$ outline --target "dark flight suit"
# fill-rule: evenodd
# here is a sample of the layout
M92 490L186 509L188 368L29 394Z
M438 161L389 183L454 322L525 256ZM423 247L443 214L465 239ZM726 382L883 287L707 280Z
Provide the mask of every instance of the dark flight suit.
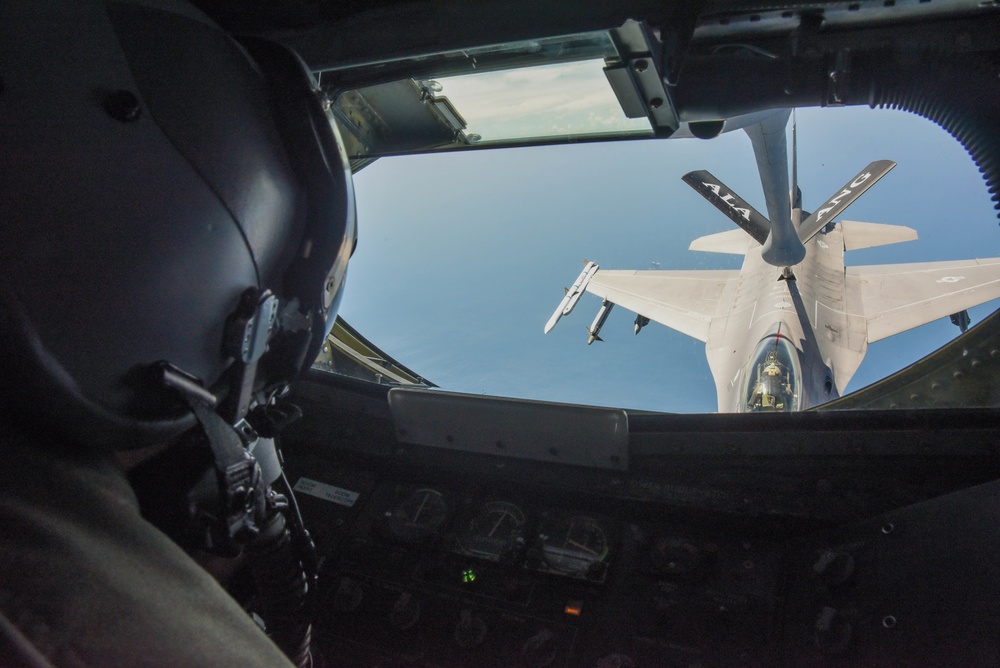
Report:
M172 541L140 517L137 501L120 467L111 454L41 447L0 427L0 666L39 665L85 666L290 666L287 659L215 580Z

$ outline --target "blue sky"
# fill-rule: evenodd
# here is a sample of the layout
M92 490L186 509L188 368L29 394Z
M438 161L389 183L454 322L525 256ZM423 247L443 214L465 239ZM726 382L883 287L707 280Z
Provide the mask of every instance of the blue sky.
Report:
M541 329L588 258L609 269L739 269L741 257L687 251L691 239L731 228L732 224L679 179L687 170L708 169L762 212L766 210L748 137L739 130L713 139L648 140L384 158L355 175L360 245L351 263L341 315L389 354L443 388L456 391L674 412L713 412L717 406L703 343L653 323L633 337L631 312L616 308L602 331L604 342L586 346L586 331L601 302L590 294L547 336ZM1000 256L1000 230L982 178L962 147L935 124L906 112L845 108L798 110L799 178L805 208L810 211L873 159L894 159L899 165L846 211L845 219L912 226L920 235L919 241L847 253L847 265L931 261ZM859 389L926 355L958 335L957 327L941 320L872 345L848 389ZM975 324L997 307L995 302L970 311Z

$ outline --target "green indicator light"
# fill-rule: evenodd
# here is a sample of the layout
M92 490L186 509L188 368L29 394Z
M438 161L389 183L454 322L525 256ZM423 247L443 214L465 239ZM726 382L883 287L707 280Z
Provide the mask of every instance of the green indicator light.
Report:
M462 579L464 583L470 583L475 581L477 576L475 572L471 569L467 569L462 572Z

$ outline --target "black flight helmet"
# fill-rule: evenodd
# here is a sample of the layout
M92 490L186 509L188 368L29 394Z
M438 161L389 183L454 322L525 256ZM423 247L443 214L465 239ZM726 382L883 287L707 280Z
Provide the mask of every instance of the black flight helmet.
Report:
M250 39L238 42L193 8L178 4L37 1L0 8L0 367L0 419L55 429L70 440L120 448L144 446L170 438L196 424L181 391L229 405L233 422L251 395L259 399L278 392L312 362L334 322L350 254L356 242L353 188L347 158L316 83L295 53L275 43Z

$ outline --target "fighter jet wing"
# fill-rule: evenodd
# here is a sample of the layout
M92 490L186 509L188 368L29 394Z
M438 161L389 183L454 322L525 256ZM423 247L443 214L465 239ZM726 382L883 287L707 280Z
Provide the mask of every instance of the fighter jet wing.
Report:
M717 311L717 306L728 282L738 280L739 270L682 270L672 271L642 270L598 270L586 286L586 291L620 306L701 341L707 341L710 323Z
M848 282L857 286L860 290L864 317L867 323L868 341L874 342L912 328L1000 297L1000 257L986 259L908 264L862 266L846 268Z

